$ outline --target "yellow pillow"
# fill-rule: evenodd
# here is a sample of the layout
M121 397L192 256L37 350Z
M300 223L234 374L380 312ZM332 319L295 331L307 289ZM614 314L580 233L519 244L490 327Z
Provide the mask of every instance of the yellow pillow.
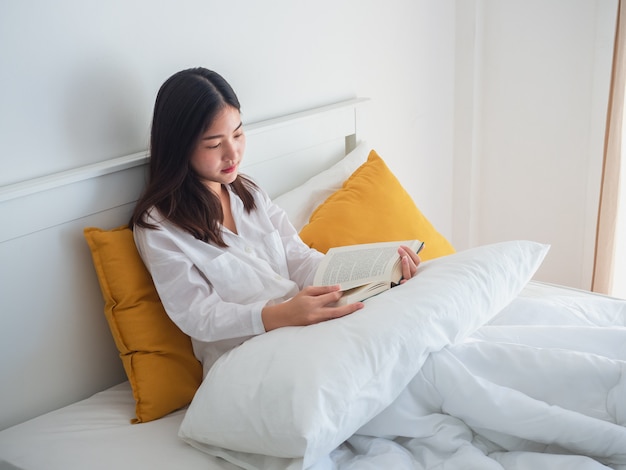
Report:
M125 226L108 231L91 227L83 231L90 248L105 303L104 312L132 388L136 404L134 423L155 420L190 403L202 379L202 367L193 354L190 338L181 331L169 318L165 312L150 276L139 255L134 242L132 231Z
M422 261L454 253L454 248L432 225L416 206L412 199L378 154L372 149L367 161L356 170L338 191L333 194L313 212L307 225L301 230L300 235L304 242L325 254L330 247L373 242L417 239L426 243L420 255Z

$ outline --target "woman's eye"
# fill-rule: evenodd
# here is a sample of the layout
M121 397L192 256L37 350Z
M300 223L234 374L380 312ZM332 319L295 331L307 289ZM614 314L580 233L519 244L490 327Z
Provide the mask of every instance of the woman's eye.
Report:
M220 145L220 143L218 143L218 144L210 146L205 147L208 149L217 149Z
M243 137L244 133L242 132L240 133L239 133L233 136L237 139Z

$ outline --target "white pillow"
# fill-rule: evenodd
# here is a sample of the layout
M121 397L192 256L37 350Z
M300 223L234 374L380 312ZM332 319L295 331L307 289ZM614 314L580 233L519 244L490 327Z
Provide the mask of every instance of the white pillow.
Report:
M311 213L332 194L341 188L346 179L362 164L366 161L371 150L366 141L361 141L356 148L329 169L325 170L314 176L298 187L273 199L287 214L289 219L298 232L308 223Z
M349 316L311 326L282 328L253 338L221 357L210 370L187 411L179 431L180 437L194 446L233 461L242 461L241 452L292 458L302 457L305 469L330 452L391 403L418 371L428 354L463 339L489 320L511 301L529 281L547 253L549 246L527 241L511 241L475 248L422 263L415 278L406 283L367 300L365 308Z

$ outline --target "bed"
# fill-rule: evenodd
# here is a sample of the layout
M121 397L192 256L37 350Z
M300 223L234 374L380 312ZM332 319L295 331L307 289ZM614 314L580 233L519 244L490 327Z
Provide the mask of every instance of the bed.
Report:
M147 155L142 152L0 189L2 219L16 221L1 228L0 248L3 258L3 363L0 470L109 469L377 469L382 468L571 469L626 468L626 301L532 280L550 247L532 241L512 240L457 252L422 214L384 162L359 133L359 115L368 100L354 99L246 126L248 146L243 172L253 177L287 213L305 241L323 252L332 245L364 242L360 237L403 239L418 237L427 243L417 278L368 300L365 309L350 317L304 328L285 328L251 339L221 358L203 382L188 339L166 320L124 226L144 181Z

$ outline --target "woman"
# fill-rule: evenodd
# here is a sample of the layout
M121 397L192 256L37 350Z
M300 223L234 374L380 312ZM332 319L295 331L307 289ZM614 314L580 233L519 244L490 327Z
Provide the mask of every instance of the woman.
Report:
M205 374L219 356L252 336L284 326L304 326L350 314L364 306L360 302L342 306L333 305L341 296L339 286L311 287L315 271L323 255L304 244L282 210L271 202L267 195L251 181L237 172L245 151L245 136L240 115L240 104L232 88L218 73L202 68L179 71L165 82L158 93L154 110L150 148L150 178L145 191L138 202L130 222L138 249L153 279L167 313L180 329L191 337L196 356L202 361ZM400 248L405 281L414 276L420 258L407 248Z

